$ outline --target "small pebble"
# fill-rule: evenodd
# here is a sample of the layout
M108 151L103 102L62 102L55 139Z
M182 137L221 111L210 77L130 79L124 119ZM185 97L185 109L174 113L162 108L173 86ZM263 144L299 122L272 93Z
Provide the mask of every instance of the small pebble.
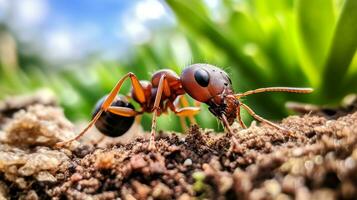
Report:
M183 166L191 166L192 164L192 160L190 159L186 159L183 164L185 165Z

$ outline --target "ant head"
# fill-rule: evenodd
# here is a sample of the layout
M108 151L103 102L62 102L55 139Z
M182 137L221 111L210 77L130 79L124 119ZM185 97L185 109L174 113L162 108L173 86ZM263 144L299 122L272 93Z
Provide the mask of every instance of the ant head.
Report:
M184 69L180 77L182 85L185 91L193 98L198 101L206 103L212 102L212 101L216 104L221 104L223 99L225 95L233 94L233 92L231 80L226 72L212 65L206 64L193 64Z

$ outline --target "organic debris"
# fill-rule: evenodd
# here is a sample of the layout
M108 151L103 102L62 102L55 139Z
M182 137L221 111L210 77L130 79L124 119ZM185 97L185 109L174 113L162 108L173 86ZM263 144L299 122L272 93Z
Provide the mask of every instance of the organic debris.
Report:
M62 141L74 134L71 130L71 125L57 108L40 105L35 105L18 112L8 121L3 133L4 141L0 146L0 194L5 198L15 199L23 198L58 199L112 199L116 198L129 199L190 199L194 198L211 199L354 199L357 193L357 112L340 117L335 120L313 115L293 116L284 119L280 125L292 131L291 135L266 125L254 126L241 131L235 123L233 127L240 145L233 152L229 151L231 138L225 134L216 134L211 131L201 129L197 126L192 126L185 137L174 134L163 133L156 137L156 151L148 151L148 140L141 137L127 144L115 143L102 148L89 144L72 145L70 149L56 149L53 144L58 141Z
M38 91L34 94L30 94L18 96L12 96L8 97L2 101L0 101L0 128L6 118L11 118L14 113L20 110L28 108L31 105L39 104L43 105L52 106L57 106L57 101L53 93L45 89L43 89Z
M73 125L65 118L62 110L58 108L45 106L38 104L37 105L29 106L25 112L25 110L21 110L14 114L13 119L7 123L4 127L4 135L3 142L9 144L20 146L48 146L52 147L54 145L58 142L68 139L74 136L73 129Z

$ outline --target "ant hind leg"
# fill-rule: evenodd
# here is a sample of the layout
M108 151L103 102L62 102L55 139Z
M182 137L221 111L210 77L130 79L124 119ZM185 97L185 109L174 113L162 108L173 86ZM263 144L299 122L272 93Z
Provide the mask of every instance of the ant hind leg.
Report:
M136 95L141 103L146 101L144 92L142 87L139 81L136 76L132 73L128 73L123 77L119 80L106 99L103 103L99 111L98 112L89 123L78 135L73 138L66 141L57 143L56 145L57 147L61 147L74 141L79 139L81 137L86 133L88 129L92 127L100 117L103 112L108 110L108 109L112 103L119 92L124 81L128 78L132 79L131 80L132 85Z

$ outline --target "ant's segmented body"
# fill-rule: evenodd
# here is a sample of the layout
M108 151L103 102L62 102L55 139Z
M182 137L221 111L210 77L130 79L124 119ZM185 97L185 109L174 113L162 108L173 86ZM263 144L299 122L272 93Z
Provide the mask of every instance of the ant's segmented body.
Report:
M144 112L153 113L151 133L149 148L151 149L155 148L154 142L156 127L156 118L169 109L177 115L181 117L189 117L191 123L195 123L193 116L199 112L200 107L191 107L184 103L184 108L179 108L175 102L179 99L186 103L184 94L187 94L197 101L207 104L211 113L221 120L221 121L230 134L234 134L230 127L236 118L243 128L247 128L240 117L240 108L242 107L257 120L268 124L276 128L288 131L284 128L277 125L255 114L253 110L239 100L242 97L257 93L266 92L281 92L308 93L313 92L311 88L272 87L268 88L262 88L241 93L235 94L233 90L231 80L226 72L214 66L207 64L193 64L184 69L180 77L171 70L166 69L155 72L152 76L151 82L147 81L139 81L135 74L129 73L119 80L108 96L98 103L91 122L88 125L79 135L72 139L59 144L59 146L78 139L94 124L104 134L110 136L119 136L125 133L134 122L135 116L143 114ZM123 82L129 78L133 87L129 96L141 106L141 111L136 111L126 98L118 95ZM233 139L233 144L237 144Z
M128 131L134 122L135 120L135 116L125 116L117 115L113 113L109 112L103 112L100 117L95 124L95 125L100 132L107 136L112 137L117 137L122 135ZM119 95L113 100L113 102L110 106L123 107L130 109L134 109L134 107L128 100L125 96ZM94 112L92 113L92 117L96 116L96 115L100 110L102 105L107 97L106 95L99 100L95 106Z

